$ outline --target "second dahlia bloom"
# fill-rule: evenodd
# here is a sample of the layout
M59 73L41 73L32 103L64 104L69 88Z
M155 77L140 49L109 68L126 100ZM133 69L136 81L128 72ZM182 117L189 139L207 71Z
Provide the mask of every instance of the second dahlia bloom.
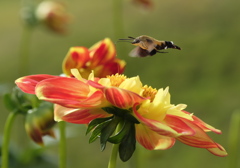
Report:
M75 78L57 77L43 78L34 76L29 76L18 79L16 83L21 89L27 92L36 94L38 98L47 101L57 104L55 108L55 120L59 121L62 120L73 123L80 124L89 124L88 132L93 131L90 142L100 137L101 146L104 150L107 141L120 144L119 148L120 158L124 161L128 160L131 156L135 149L136 140L147 149L152 150L164 150L172 147L176 140L193 147L204 148L218 156L226 156L227 154L224 148L219 144L214 141L205 133L211 131L220 135L221 131L207 124L189 112L183 110L187 107L184 104L174 105L170 103L170 96L168 88L156 90L148 86L143 86L138 76L129 78L123 75L112 75L105 78L94 78L92 73L87 80L82 78L76 69L71 71ZM122 129L115 135L113 133L119 123L123 123ZM33 92L33 85L35 85L35 91ZM32 79L40 79L37 82Z
M79 70L83 78L87 78L92 71L93 69L96 77L105 77L108 75L119 73L119 74L123 73L126 64L125 61L116 58L116 50L114 44L109 38L106 38L98 42L88 49L88 48L80 46L70 48L64 60L62 65L63 73L68 76L72 76L71 71L71 69L75 68Z

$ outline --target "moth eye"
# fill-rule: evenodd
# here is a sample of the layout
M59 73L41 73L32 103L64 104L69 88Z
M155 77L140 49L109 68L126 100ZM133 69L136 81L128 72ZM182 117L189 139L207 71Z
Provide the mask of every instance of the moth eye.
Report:
M139 39L135 39L132 43L132 44L139 43L141 41Z

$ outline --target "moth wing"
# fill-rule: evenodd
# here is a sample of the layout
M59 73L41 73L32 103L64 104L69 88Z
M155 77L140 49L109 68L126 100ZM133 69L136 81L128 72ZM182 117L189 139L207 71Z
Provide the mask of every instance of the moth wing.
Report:
M129 56L134 57L145 57L149 55L150 55L149 51L141 48L142 47L137 46L139 47L134 48L129 54Z

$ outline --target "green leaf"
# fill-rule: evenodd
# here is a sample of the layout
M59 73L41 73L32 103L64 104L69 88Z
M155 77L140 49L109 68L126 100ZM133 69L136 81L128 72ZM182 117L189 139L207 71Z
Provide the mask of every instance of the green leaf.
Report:
M91 135L89 139L89 143L91 143L95 141L101 134L101 130L107 125L108 125L109 122L111 122L111 119L110 119L106 121L101 123L94 127L96 129L93 130Z
M130 127L129 131L123 139L119 146L119 156L122 161L125 162L129 160L134 152L136 147L135 128L135 127L134 123L130 123L131 126Z
M131 112L129 110L125 109L121 109L117 107L113 106L109 107L106 107L102 108L103 110L110 114L114 114L115 116L122 117L123 118L125 114Z
M108 138L108 142L115 144L117 144L121 143L126 134L128 133L130 128L128 127L130 126L129 122L124 121L123 125L121 129L117 134L113 136Z
M111 117L103 118L98 118L91 121L88 126L86 133L87 134L92 130L98 125L108 120L110 120L114 117L112 115Z
M101 151L103 151L105 149L106 145L107 142L109 137L112 135L115 130L121 119L121 118L115 116L112 120L112 121L107 124L101 131L100 142L101 147Z
M11 97L11 95L12 94L8 93L4 95L3 100L6 108L10 111L15 111L13 110L17 109L17 105L16 102L13 101Z
M107 112L107 113L112 114L112 111L113 107L103 107L102 109Z
M140 123L132 114L128 113L127 112L124 116L125 119L133 123L139 124Z
M139 124L140 122L132 115L132 111L128 109L121 109L117 107L113 106L111 107L107 107L101 108L105 111L110 114L112 114L119 117L123 118L134 123L135 123Z

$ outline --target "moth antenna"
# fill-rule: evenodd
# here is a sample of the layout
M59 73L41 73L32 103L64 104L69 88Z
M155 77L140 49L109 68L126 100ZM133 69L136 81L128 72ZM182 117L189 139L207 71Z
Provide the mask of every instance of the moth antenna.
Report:
M121 40L132 40L130 39L118 39Z
M123 39L118 39L120 40L115 42L115 43L122 42L126 42L131 43L131 41L119 41Z
M128 36L128 39L118 39L120 40L115 43L120 42L127 42L131 43L132 39L136 39L134 37Z
M132 39L136 39L134 37L128 36L128 38Z

